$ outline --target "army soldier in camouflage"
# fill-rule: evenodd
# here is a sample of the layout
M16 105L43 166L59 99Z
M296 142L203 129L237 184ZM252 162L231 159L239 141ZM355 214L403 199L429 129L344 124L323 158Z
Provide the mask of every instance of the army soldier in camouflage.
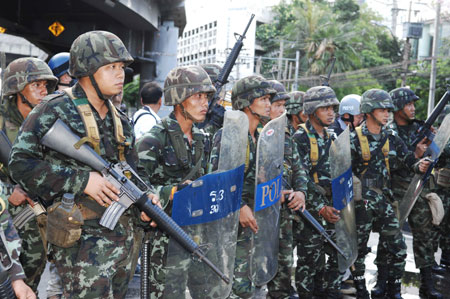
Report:
M53 75L46 63L39 59L31 57L17 59L11 62L5 70L5 78L3 85L4 100L1 109L1 117L0 124L1 128L6 134L11 142L13 143L24 120L38 103L39 104L46 95L53 92L55 88L57 80ZM45 268L46 262L46 250L39 231L39 224L45 231L45 215L40 215L38 224L36 217L27 223L20 229L19 234L23 241L22 245L23 249L20 259L25 271L26 279L26 283L36 292L42 274ZM16 184L13 192L9 198L10 204L9 211L13 218L24 209L28 201L31 201L27 194Z
M355 202L356 223L358 235L358 256L352 271L357 292L357 298L369 298L364 278L365 268L364 262L367 251L367 242L371 231L377 229L380 234L380 242L385 242L384 247L388 249L384 256L378 256L379 260L385 260L388 268L386 297L391 298L401 298L401 280L404 270L406 254L406 245L400 229L398 220L391 202L393 195L391 188L391 173L399 167L407 167L417 172L424 172L429 165L428 161L421 160L418 164L413 152L409 151L397 133L384 127L388 121L390 110L395 109L392 100L388 93L379 89L372 89L363 93L361 101L361 113L365 113L366 121L351 134L351 145L353 174L360 179L362 187L362 200Z
M301 91L295 91L287 94L290 98L287 101L285 106L288 120L290 121L290 129L292 129L291 136L297 130L299 125L306 122L308 116L303 113L303 100L305 93Z
M298 154L297 148L294 144L292 137L295 131L290 122L288 122L285 134L284 159L284 166L283 179L285 183L283 199L288 199L282 203L280 217L280 235L278 257L278 270L276 276L267 285L269 298L287 298L296 293L291 284L292 269L294 260L293 259L294 242L293 237L293 221L296 221L298 227L300 220L300 215L296 212L300 208L305 209L305 196L307 188L307 177L300 158ZM270 118L275 119L284 113L285 109L285 103L291 99L282 84L274 79L268 82L271 87L277 91L276 95L271 99L271 105ZM297 204L298 200L300 200L300 205Z
M21 244L21 240L12 222L12 219L7 208L8 204L6 192L7 192L5 185L0 181L0 234L2 234L2 240L7 241L7 249L11 259L12 265L8 272L15 295L19 298L26 298L32 299L37 297L32 290L24 281L26 277L19 258L20 253L22 249ZM1 263L8 262L8 260L3 255ZM4 248L0 249L3 253Z
M215 64L203 64L201 65L200 65L207 73L210 78L213 85L217 80L222 69L219 65ZM217 131L221 127L216 124L219 123L215 121L211 121L203 127L204 131L209 134L210 138L212 138ZM217 101L216 105L221 105L224 100L226 91L225 86L223 86L219 96L220 99ZM212 118L216 117L212 114Z
M320 223L324 219L330 228L334 228L334 224L340 219L338 210L333 207L331 196L331 177L330 172L329 149L331 143L335 138L334 134L330 136L325 128L334 121L335 111L339 103L334 92L330 87L322 86L309 88L304 97L303 111L309 117L305 124L300 125L293 137L300 157L308 175L308 196L306 203L310 208L310 212ZM336 251L325 246L321 235L309 223L302 225L297 225L294 229L294 237L296 242L298 259L295 278L297 290L300 298L307 298L315 295L320 296L322 284L328 298L336 298L340 296L339 290L343 274L339 272L337 262L337 255ZM325 281L321 282L321 277L324 267L327 274ZM330 256L325 267L325 251Z
M101 226L98 222L107 206L118 199L119 190L92 168L73 159L42 146L40 141L58 119L66 124L74 133L83 138L102 158L111 163L127 161L132 165L138 164L133 146L133 133L126 117L119 114L109 100L115 94L119 93L122 88L124 79L124 67L134 61L120 39L112 33L104 31L92 31L80 35L73 43L70 50L70 75L78 79L77 84L62 94L56 94L49 96L40 104L34 108L24 123L13 146L9 167L12 177L28 191L40 195L44 200L55 203L48 210L47 236L49 244L49 254L52 258L62 279L63 297L78 298L124 298L137 258L142 237L142 230L138 225L145 225L139 219L149 221L148 217L133 206L124 213L113 230ZM69 198L73 194L75 204L67 218L55 218L63 196L68 193ZM156 195L148 195L155 204L159 203Z
M241 206L239 219L240 223L237 240L235 263L232 291L229 298L253 298L255 287L250 278L250 267L248 261L251 248L251 241L252 233L258 233L258 226L253 211L255 191L256 153L257 142L259 135L257 127L261 125L262 120L268 121L270 110L270 100L275 95L276 91L270 87L267 81L262 76L250 76L241 79L234 84L232 91L232 102L233 110L241 110L246 114L249 120L249 130L248 134L247 155L245 166L244 182L242 194ZM220 153L220 145L222 132L220 129L214 136L210 160L210 166L212 171L217 170Z
M189 66L187 67L178 67L170 71L164 83L164 97L165 105L174 106L174 111L159 124L157 124L141 138L137 146L140 163L159 195L164 209L170 215L172 211L172 201L174 193L180 190L189 183L205 174L208 160L208 136L194 125L204 121L208 107L208 101L215 90L207 73L199 66ZM152 232L152 247L150 257L151 266L150 273L150 292L152 298L162 298L164 293L165 276L167 272L165 268L169 239L167 235L158 229Z
M432 276L432 267L436 264L434 258L434 249L437 245L438 241L438 233L432 222L432 216L430 207L426 198L426 194L430 192L428 188L428 192L424 190L422 195L415 204L408 218L408 222L411 228L413 239L413 248L416 267L420 269L421 279L420 295L429 298L443 298L435 289ZM415 102L419 99L411 89L402 87L393 90L389 93L392 99L394 107L394 118L392 122L387 125L388 129L396 132L406 145L409 151L415 152L416 157L422 157L427 148L427 140L423 140L413 149L411 145L413 141L414 134L420 127L423 122L415 120ZM377 284L371 291L372 298L383 298L386 292L386 285L388 278L388 266L385 259L388 249L384 247L388 244L382 240L378 244L377 256L376 263L378 267L378 273ZM391 176L392 180L392 189L395 199L402 199L414 175L408 168L401 165L392 170Z

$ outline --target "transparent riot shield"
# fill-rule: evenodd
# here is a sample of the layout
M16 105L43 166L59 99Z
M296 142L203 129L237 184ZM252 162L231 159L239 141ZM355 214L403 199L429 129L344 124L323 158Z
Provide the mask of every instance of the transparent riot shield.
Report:
M213 264L228 277L232 279L233 275L239 217L240 204L244 174L248 126L248 117L240 111L226 111L222 132L218 171L200 178L174 195L172 213L172 217L202 249ZM194 259L173 240L170 240L166 266L166 283L164 291L164 298L226 298L231 291L232 283L227 284L208 267L200 261Z
M330 169L332 181L332 189L333 207L340 211L340 220L335 224L336 240L337 244L346 255L338 254L338 263L340 272L346 271L355 261L358 255L357 238L354 203L353 198L353 186L351 162L350 139L350 134L348 126L332 144L329 151L330 163Z
M286 123L286 116L284 114L278 118L272 120L264 126L259 136L257 145L256 166L256 181L254 213L258 227L258 232L252 235L252 254L250 254L250 276L253 282L257 287L265 284L271 280L276 275L278 264L279 234L280 201L281 197L283 164L284 154L284 135Z
M446 145L450 138L450 115L447 115L444 119L437 133L428 149L429 149L432 162L430 166L425 174L416 174L413 178L403 198L399 204L398 213L399 211L399 217L400 227L402 227L424 187L425 184L431 174L433 168ZM424 156L428 154L427 151Z

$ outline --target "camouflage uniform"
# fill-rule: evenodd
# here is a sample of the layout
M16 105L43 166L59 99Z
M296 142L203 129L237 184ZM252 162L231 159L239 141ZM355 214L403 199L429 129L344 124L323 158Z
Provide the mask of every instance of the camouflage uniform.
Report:
M183 133L173 111L167 118L163 119L161 123L156 125L140 139L137 146L140 164L159 195L162 206L169 215L172 213L172 202L170 198L173 187L181 188L181 184L188 179L193 181L205 174L208 160L208 136L194 125L192 129L193 140L191 145L187 137ZM215 89L205 71L197 66L175 68L169 74L164 85L164 91L165 105L180 105L187 98L197 93L213 93ZM161 298L164 294L167 270L166 266L169 241L168 235L158 229L151 230L152 246L150 256L151 267L150 272L150 288L151 298ZM184 164L177 155L170 136L174 133L180 133L182 137L187 154L187 160ZM197 171L188 178L186 177L199 161L201 164ZM188 284L192 292L194 292L193 286L194 280L189 280ZM186 284L180 281L180 287L184 288ZM193 279L196 275L190 275Z
M10 160L10 170L12 177L23 185L27 190L39 195L49 202L59 202L65 193L72 193L75 197L75 203L83 215L84 223L81 227L81 237L72 247L64 248L49 243L49 253L54 260L61 278L64 289L63 296L73 298L121 298L125 295L133 266L137 261L137 255L142 237L141 229L137 226L140 212L134 207L129 208L121 217L113 230L100 226L99 220L105 209L84 193L92 168L77 161L40 145L40 141L57 119L61 120L78 136L85 137L87 133L81 117L71 97L64 93L49 96L32 111L24 123L14 144ZM92 75L99 67L115 62L131 63L132 59L120 39L111 33L102 31L92 31L79 36L72 45L70 71L77 78ZM103 120L95 109L91 109L95 122L100 128L99 155L109 163L119 163L119 143L115 138L112 112L113 106L108 100L109 111ZM125 156L132 166L137 158L133 146L133 131L126 117L119 115L121 121L125 138ZM76 84L71 91L76 99L86 99L86 94L80 85Z
M234 273L232 289L232 293L228 298L252 298L255 288L250 278L249 259L252 250L251 246L252 232L250 228L244 228L239 224L236 251ZM276 90L271 89L269 85L265 79L259 76L250 76L239 80L233 87L232 94L232 104L234 110L242 110L246 107L250 106L254 99L261 97L267 94L274 95ZM255 192L256 155L257 143L253 139L249 131L248 135L247 154L245 169L243 189L242 194L241 207L247 205L253 209ZM210 160L210 165L212 171L218 168L218 164L220 152L221 130L219 130L214 137ZM257 141L259 137L258 129L254 133L255 140Z
M288 119L288 120L292 122L293 117L297 117L301 124L302 122L299 113L303 111L303 101L305 93L301 91L295 91L287 94L290 97L285 104L286 112ZM292 128L294 129L294 133L299 128Z
M299 212L294 212L287 207L288 202L284 202L281 207L280 218L280 238L278 256L278 270L276 276L267 284L268 290L268 296L271 298L288 298L294 291L291 285L291 281L293 262L294 239L293 238L293 221L300 222ZM284 154L284 168L283 179L285 183L284 189L292 189L295 191L300 191L306 194L307 186L307 180L306 173L301 163L297 148L294 143L292 137L295 131L289 122L285 131ZM281 100L289 100L290 98L282 84L275 80L268 81L278 93L272 99L272 103Z
M416 161L413 153L409 152L405 144L395 132L382 128L379 135L371 134L364 122L361 126L362 135L367 137L371 156L367 167L363 158L360 142L356 132L351 133L351 145L353 173L361 180L363 200L355 202L356 223L358 235L358 257L354 265L355 267L352 273L359 286L363 287L366 293L364 276L365 270L364 260L367 253L367 242L371 231L377 229L380 234L380 242L385 242L385 247L387 251L385 256L378 256L378 259L384 259L389 268L388 281L388 294L393 297L395 293L400 293L401 280L404 270L406 254L406 245L392 204L393 196L391 189L391 177L385 161L385 157L381 149L387 139L389 142L388 158L391 171L394 171L400 167L407 167L411 169ZM387 92L376 89L365 91L362 97L361 106L361 112L368 114L375 109L382 108L393 109L392 100Z
M36 58L29 57L27 58L20 58L15 60L9 64L5 71L5 81L3 85L4 94L6 98L0 110L1 117L0 124L1 129L5 132L12 144L16 138L24 119L18 108L17 104L18 98L17 94L22 92L26 85L39 80L48 80L48 92L50 93L54 90L57 79L53 75L49 67L42 61ZM22 245L23 249L20 257L26 276L25 282L36 292L42 274L45 268L46 262L46 250L40 234L39 226L44 230L46 220L44 215L40 215L39 223L35 217L27 223L18 232L22 240ZM26 207L25 204L18 206L9 205L9 212L13 218ZM9 184L9 179L4 178Z
M294 231L294 236L297 247L297 254L298 258L295 278L297 290L300 298L312 297L314 291L320 291L322 285L330 295L337 292L339 289L343 274L339 272L337 262L337 254L335 250L325 245L321 235L316 231L312 225L308 223L297 225ZM329 153L329 146L336 136L325 132L323 137L318 134L309 120L305 124L306 130L301 125L293 136L300 157L308 175L308 195L306 204L311 213L319 222L323 222L318 213L326 206L333 206L331 198L331 183ZM304 98L303 108L304 114L313 115L318 107L338 106L338 102L334 92L330 87L313 87L307 91ZM311 151L310 136L314 136L317 140L319 160L321 164L318 168L313 167L310 155ZM322 283L322 275L324 268L327 273L326 280ZM330 256L325 267L325 252ZM327 228L334 229L334 225L330 223L326 223ZM318 183L314 179L314 173L317 173Z
M446 268L448 273L450 269L450 187L446 186L436 185L436 191L441 197L444 204L445 216L439 227L439 246L442 250L440 265ZM450 141L449 141L443 151L440 157L435 169L439 169L439 170L443 168L450 169ZM449 108L450 111L450 105Z
M5 236L7 243L7 249L10 254L12 262L12 267L8 271L11 281L13 281L26 278L24 271L19 258L22 249L21 246L21 240L15 228L12 223L12 218L9 213L7 208L8 204L6 192L7 191L3 183L0 181L0 199L5 205L5 210L3 210L3 207L0 207L0 225L2 232Z

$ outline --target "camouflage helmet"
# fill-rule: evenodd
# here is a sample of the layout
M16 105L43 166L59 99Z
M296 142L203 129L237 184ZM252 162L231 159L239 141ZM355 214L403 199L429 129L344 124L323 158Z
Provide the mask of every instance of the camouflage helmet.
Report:
M89 31L77 37L72 44L70 52L69 74L73 77L78 78L93 75L100 67L117 62L124 62L126 66L132 63L133 59L122 42L117 36L110 32L104 31Z
M447 104L438 116L436 120L436 124L439 125L441 125L443 121L446 116L446 115L450 114L450 104Z
M276 80L271 80L269 81L268 81L271 87L276 90L276 92L275 96L271 99L271 103L273 103L277 101L286 100L287 100L291 97L289 97L283 84L280 82Z
M180 67L176 67L169 72L164 84L164 104L168 106L173 106L181 103L189 97L197 93L208 93L210 97L216 90L211 81L206 71L201 66L184 66Z
M213 84L216 82L222 69L219 65L215 64L203 64L201 65L200 65L207 73L209 76Z
M390 96L386 91L379 89L370 89L363 93L361 100L361 113L369 113L376 109L394 109L394 104L393 106L392 100Z
M313 114L317 109L322 107L337 106L339 105L339 102L333 89L327 86L317 86L311 88L307 90L304 97L303 108L304 113L308 115Z
M289 115L296 115L303 110L303 101L305 93L306 92L299 91L295 91L288 94L289 98L290 97L287 101L285 106L286 108L286 113Z
M48 65L43 61L37 58L29 57L19 58L11 62L5 69L3 87L4 96L9 96L23 91L27 84L37 81L43 80L47 80L47 87L48 93L52 93L55 89L58 79L53 74Z
M389 96L390 95L393 102L394 107L394 111L402 110L404 106L409 103L415 101L419 100L419 98L411 89L403 87L399 88L397 88L389 92Z
M260 76L256 75L252 75L241 79L237 81L234 85L232 89L232 106L234 110L241 110L251 105L254 99L264 96L268 94L272 97L274 97L277 91L271 87L267 80Z

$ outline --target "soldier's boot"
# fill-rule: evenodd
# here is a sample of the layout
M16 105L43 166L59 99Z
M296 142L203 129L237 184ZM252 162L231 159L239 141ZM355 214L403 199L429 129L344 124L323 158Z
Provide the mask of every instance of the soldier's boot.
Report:
M371 297L374 298L384 298L386 293L388 276L388 271L387 267L383 266L379 266L378 269L377 282L375 286L371 291Z
M443 276L447 274L447 268L441 266L436 263L431 267L433 273L437 275Z
M342 292L341 294L340 290L334 290L328 289L326 292L326 297L324 298L329 299L342 299L343 297Z
M359 299L370 299L370 297L366 287L366 282L364 276L354 276L353 281L354 279L354 285L356 289L356 298Z
M388 280L387 289L387 293L386 298L393 299L402 299L401 292L401 279L390 279Z
M420 298L433 299L441 299L443 298L442 294L437 291L434 286L434 281L431 267L425 267L427 268L422 268L420 269L421 281L421 285L419 290L419 294Z
M440 263L440 267L444 268L448 274L449 272L450 274L450 251L446 250L443 250L441 257Z

